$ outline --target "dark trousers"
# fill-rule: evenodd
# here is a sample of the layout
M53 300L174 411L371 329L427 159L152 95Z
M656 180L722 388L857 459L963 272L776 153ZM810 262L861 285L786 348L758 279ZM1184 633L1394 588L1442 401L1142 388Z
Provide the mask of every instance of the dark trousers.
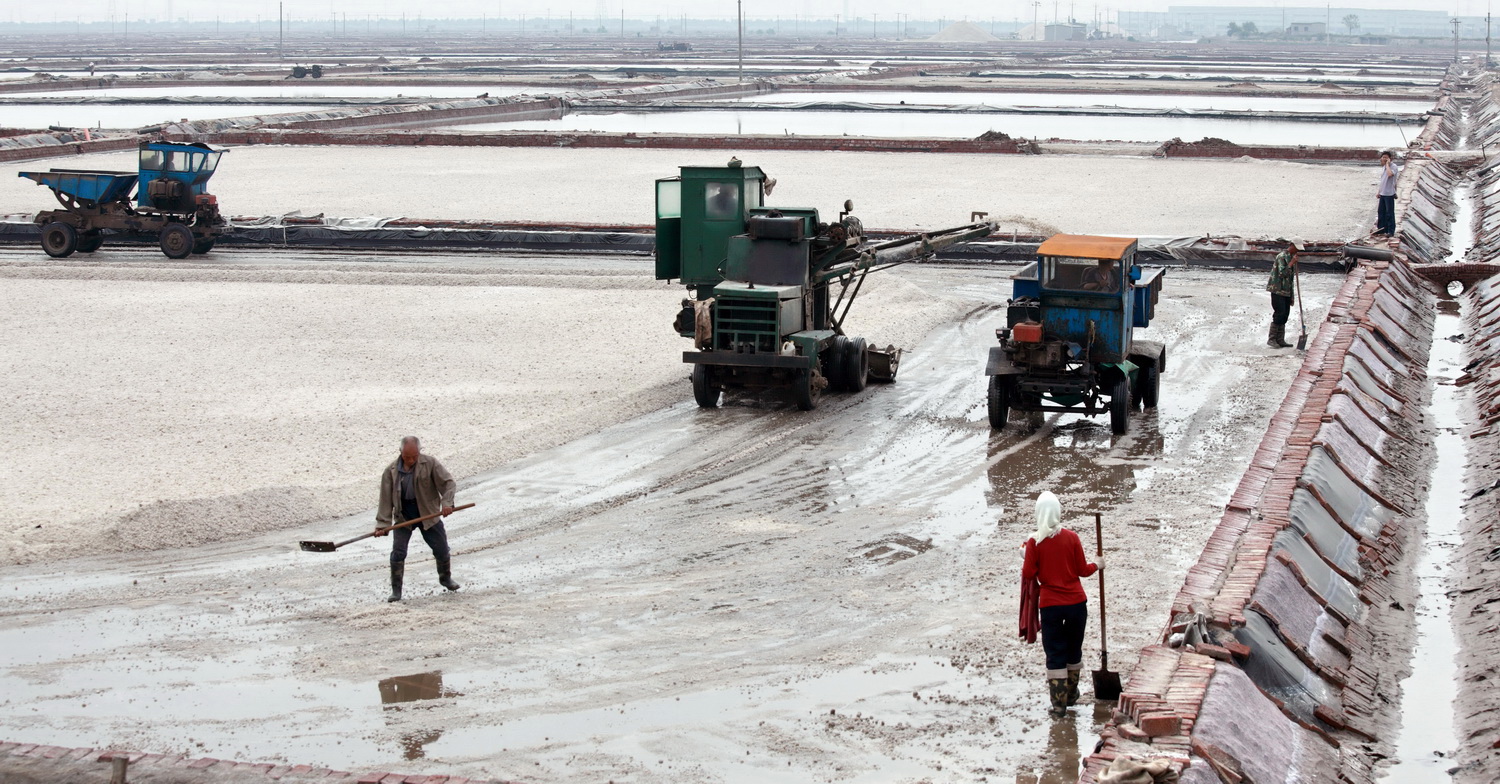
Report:
M1273 313L1273 324L1280 326L1284 326L1287 322L1289 318L1291 307L1293 303L1293 297L1289 296L1272 293L1271 298Z
M413 527L418 530L438 561L447 561L450 557L450 551L443 522L440 520L430 528L425 528L420 524L399 529L392 532L392 542L391 565L399 565L405 562ZM402 520L408 520L421 517L414 502L403 503Z
M1396 197L1392 195L1388 196L1382 195L1378 197L1377 216L1377 232L1394 236L1395 230L1395 203Z
M1086 601L1075 604L1040 608L1042 645L1045 653L1047 670L1060 670L1082 661L1082 648L1088 616Z

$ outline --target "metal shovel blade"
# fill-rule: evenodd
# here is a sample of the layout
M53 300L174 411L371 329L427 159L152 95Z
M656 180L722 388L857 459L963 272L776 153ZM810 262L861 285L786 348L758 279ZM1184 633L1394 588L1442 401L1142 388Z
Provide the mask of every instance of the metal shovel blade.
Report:
M331 552L337 549L335 544L331 542L307 541L301 541L300 546L301 550L311 552Z
M1122 692L1122 686L1119 674L1108 670L1096 670L1092 672L1093 684L1093 692L1096 700L1113 701L1118 699Z
M870 379L882 383L891 383L895 381L899 367L902 350L897 348L892 345L882 349L870 347L866 350L868 361Z

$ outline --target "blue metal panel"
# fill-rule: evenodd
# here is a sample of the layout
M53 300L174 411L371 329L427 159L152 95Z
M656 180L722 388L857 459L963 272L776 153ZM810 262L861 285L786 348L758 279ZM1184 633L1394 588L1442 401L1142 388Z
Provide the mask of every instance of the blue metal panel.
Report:
M84 201L99 203L115 201L127 196L137 181L137 175L132 173L52 170L46 172L20 172L18 176L32 180L62 193Z
M1044 333L1083 346L1088 340L1088 321L1095 322L1095 361L1116 362L1123 360L1128 352L1128 331L1124 326L1128 314L1112 309L1077 307L1058 307L1044 303L1042 319Z
M1025 298L1040 299L1041 291L1038 276L1038 265L1035 261L1010 276L1013 284L1012 298L1016 299Z

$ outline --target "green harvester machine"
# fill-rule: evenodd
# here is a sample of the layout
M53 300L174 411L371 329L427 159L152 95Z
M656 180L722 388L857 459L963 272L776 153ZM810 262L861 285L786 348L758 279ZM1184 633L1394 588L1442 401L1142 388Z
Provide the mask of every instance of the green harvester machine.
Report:
M679 177L656 180L656 279L681 281L689 292L673 325L680 335L694 340L695 349L684 353L684 361L692 365L691 377L695 399L704 409L717 407L725 389L789 389L800 410L815 409L824 390L858 393L869 381L894 382L899 365L900 349L869 347L863 338L846 336L842 326L869 272L931 257L939 250L990 235L995 224L984 222L876 243L867 242L862 225L847 200L836 222L823 223L813 208L769 208L763 202L776 183L760 169L733 159L723 167L684 166Z

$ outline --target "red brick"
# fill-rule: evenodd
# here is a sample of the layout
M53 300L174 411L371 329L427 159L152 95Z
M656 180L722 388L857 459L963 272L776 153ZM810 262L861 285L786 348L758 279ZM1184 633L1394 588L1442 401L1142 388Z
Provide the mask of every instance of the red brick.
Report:
M1143 733L1153 738L1164 736L1174 735L1181 730L1181 721L1179 715L1168 713L1148 713L1137 719L1137 725Z
M378 772L376 773L368 773L357 779L357 784L380 784L389 774L385 772Z
M213 766L220 762L219 760L205 757L191 761L188 765L189 768L198 769L205 769Z

